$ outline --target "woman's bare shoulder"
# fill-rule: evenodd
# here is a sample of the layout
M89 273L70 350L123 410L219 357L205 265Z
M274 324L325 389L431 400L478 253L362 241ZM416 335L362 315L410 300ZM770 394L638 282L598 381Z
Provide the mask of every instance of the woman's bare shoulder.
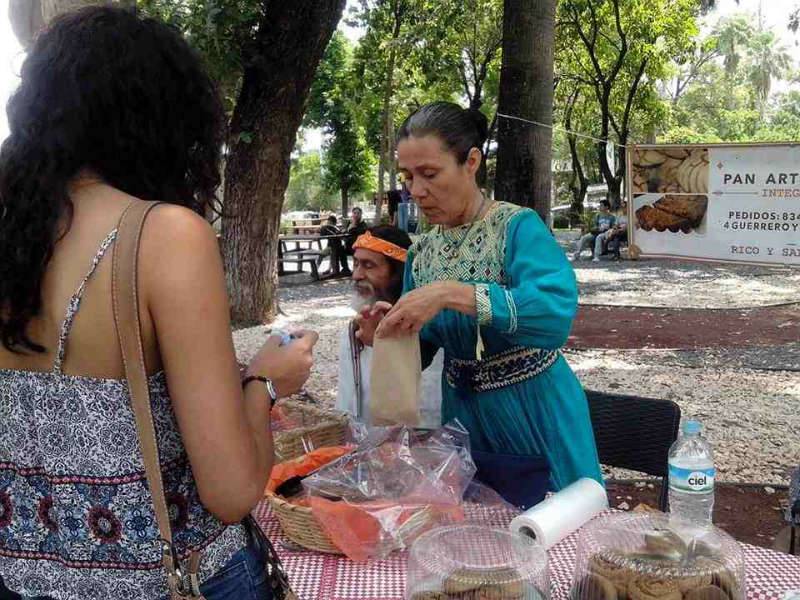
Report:
M140 251L140 272L159 289L163 284L174 285L186 278L216 278L216 272L221 271L221 258L216 234L211 226L204 218L185 207L165 203L155 206L148 216L142 235Z

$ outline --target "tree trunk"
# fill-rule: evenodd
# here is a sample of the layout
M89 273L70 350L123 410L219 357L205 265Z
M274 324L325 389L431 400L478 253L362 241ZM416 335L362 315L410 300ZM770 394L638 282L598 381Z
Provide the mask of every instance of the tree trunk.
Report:
M393 145L390 137L393 133L393 123L391 111L391 100L394 89L394 78L397 54L397 44L400 34L404 12L399 4L400 0L393 0L392 9L394 21L387 65L386 81L384 92L382 114L382 123L379 158L378 181L378 203L376 207L374 224L378 225L381 221L381 211L383 195L386 190L385 183L385 177L387 170L391 173L393 166L389 168L389 161L394 160L391 154Z
M289 177L290 157L302 118L306 99L319 62L343 11L345 0L270 0L265 3L265 17L259 26L251 56L247 57L241 88L230 126L229 154L225 177L225 215L222 226L222 247L233 320L241 324L256 324L272 318L275 312L275 294L277 286L276 262L281 209Z
M396 133L394 125L393 111L390 109L387 121L387 137L389 144L388 160L389 172L388 190L397 190L397 175L396 152Z
M343 182L340 189L341 207L343 219L347 217L349 209L349 205L348 188Z
M497 198L533 208L548 223L551 200L552 131L548 126L552 124L555 8L557 0L505 0L504 7L502 62L498 112L542 123L546 126L532 125L500 117L498 124L498 150L495 189Z

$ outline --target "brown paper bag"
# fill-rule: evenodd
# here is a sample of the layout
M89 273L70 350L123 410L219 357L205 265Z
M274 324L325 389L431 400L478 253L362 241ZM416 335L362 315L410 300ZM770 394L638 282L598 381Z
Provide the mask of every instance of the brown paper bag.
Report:
M396 424L402 424L414 427L418 426L420 421L421 380L421 359L419 339L418 335L411 335L389 338L375 338L374 342L370 378L370 419L372 425L382 426Z

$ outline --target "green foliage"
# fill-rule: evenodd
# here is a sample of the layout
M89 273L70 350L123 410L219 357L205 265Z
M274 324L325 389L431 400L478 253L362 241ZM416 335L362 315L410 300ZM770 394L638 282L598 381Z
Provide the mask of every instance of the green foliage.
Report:
M364 129L359 122L359 108L353 97L358 86L352 63L352 47L342 32L336 32L330 42L319 68L310 94L306 117L308 125L322 128L325 135L323 169L325 188L330 191L338 190L347 197L351 193L364 191L367 187L374 159L366 144Z
M657 140L661 143L672 144L718 143L724 141L712 133L702 133L688 127L680 126L671 129Z
M503 7L503 0L441 0L437 6L437 18L425 24L427 42L416 48L414 58L419 64L426 83L436 85L440 82L446 82L451 92L454 88L467 100L470 106L477 108L489 103L489 115L495 110L499 85L499 71L501 55Z
M710 39L715 42L719 52L722 56L726 75L730 77L735 75L740 65L743 56L747 53L749 41L755 32L750 20L743 15L736 15L731 17L722 19L717 25Z
M389 49L396 48L396 60L391 97L392 122L395 128L417 107L434 100L449 100L462 103L475 97L475 106L481 106L490 119L496 109L499 84L500 44L502 37L502 0L364 0L350 18L353 23L365 29L365 33L354 53L354 68L361 86L357 98L369 145L377 153L379 149L382 104L388 73Z
M793 60L786 47L779 43L774 33L770 31L764 31L757 34L751 38L749 48L748 78L756 94L762 114L769 97L773 81L788 76L793 66Z
M701 37L697 20L714 2L690 0L560 0L557 14L555 120L564 127L569 109L570 129L622 143L652 141L679 143L800 139L800 92L792 91L772 98L776 80L790 78L797 65L772 32L756 32L750 15L736 15L722 19ZM355 46L339 32L332 38L313 85L303 126L323 129L323 149L294 158L285 206L294 209L339 209L342 189L348 194L372 193L383 124L384 95L390 85L389 106L392 126L396 128L411 110L431 100L445 99L480 107L491 120L496 111L501 54L503 0L358 0L345 19L365 32ZM230 109L234 105L244 68L254 60L248 42L263 15L263 3L256 0L138 0L139 10L177 26L201 53L222 88ZM575 137L577 159L586 183L603 181L597 142ZM574 171L556 175L558 202L563 204L577 188ZM568 136L556 131L553 140L554 159L563 165L572 163ZM241 132L238 140L248 144L252 134ZM390 50L396 56L389 82Z
M563 0L559 4L556 43L556 99L557 117L572 129L624 146L632 139L647 139L659 124L667 119L670 109L659 93L658 82L666 79L674 69L673 58L690 56L698 30L699 7L696 0ZM597 181L591 176L592 164L596 159L612 195L617 192L624 173L624 161L618 159L615 170L605 163L605 145L576 139L577 156L572 158L573 168L577 173L581 168L589 181ZM561 157L569 144L559 141Z
M339 200L338 194L330 192L325 185L320 152L312 152L300 155L292 160L289 183L286 193L284 205L284 210L289 211L311 210L326 211L337 211Z
M800 130L795 116L797 96L790 92L770 101L770 96L775 80L790 78L795 65L790 54L771 31L756 32L747 15L735 15L720 21L706 37L698 40L697 45L712 49L703 59L694 58L692 75L681 84L673 82L669 89L672 101L666 128L657 141L706 143L717 142L786 141L800 139Z
M229 111L233 110L243 70L251 59L249 49L254 31L263 15L263 3L252 0L137 0L137 8L141 13L169 23L182 32L194 48L201 52L211 73L219 83Z

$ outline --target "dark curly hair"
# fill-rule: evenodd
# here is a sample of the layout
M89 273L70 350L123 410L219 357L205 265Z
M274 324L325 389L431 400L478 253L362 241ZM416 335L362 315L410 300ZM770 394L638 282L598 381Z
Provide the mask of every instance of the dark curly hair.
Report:
M137 198L180 204L201 214L216 201L214 193L220 182L219 164L225 137L225 115L216 86L204 69L202 61L176 30L156 20L141 18L123 8L91 7L61 16L38 36L22 66L21 84L9 101L7 109L10 133L0 149L0 343L13 352L46 350L25 333L30 320L42 311L41 284L56 243L70 228L73 208L68 191L69 182L83 169L89 170L108 184Z

